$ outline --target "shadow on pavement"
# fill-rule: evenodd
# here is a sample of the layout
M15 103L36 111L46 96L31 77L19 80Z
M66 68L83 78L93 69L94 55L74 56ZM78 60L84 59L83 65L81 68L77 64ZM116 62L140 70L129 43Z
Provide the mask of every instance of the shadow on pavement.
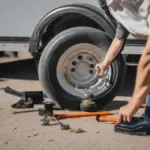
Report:
M0 82L5 81L4 79L0 79Z
M14 79L31 80L38 80L38 76L35 64L34 59L24 59L26 60L12 61L13 62L0 63L0 70L1 70L0 74L0 78L5 78ZM0 79L0 81L2 80L3 82L3 79Z
M105 105L107 106L103 109L106 109L108 111L117 110L121 107L126 105L128 102L126 101L115 101L115 100L110 103L111 104Z
M135 81L136 77L136 69L138 68L134 67L127 67L127 71L126 78L124 82L124 84L118 93L117 96L132 96L134 88Z

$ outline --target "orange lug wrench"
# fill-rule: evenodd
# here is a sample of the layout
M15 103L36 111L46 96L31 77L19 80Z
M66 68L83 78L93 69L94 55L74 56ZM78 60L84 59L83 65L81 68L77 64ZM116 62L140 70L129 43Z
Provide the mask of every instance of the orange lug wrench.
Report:
M69 118L73 118L88 117L95 116L99 116L99 117L99 118L97 121L110 122L108 121L115 123L116 123L119 121L115 118L104 118L100 117L100 116L106 116L113 115L113 113L108 111L109 112L106 111L102 112L104 111L100 112L90 112L78 113L64 114L54 114L50 117L57 117L59 119ZM141 107L141 108L145 108L146 106L146 104L142 104Z
M118 122L119 121L115 118L109 117L100 117L100 115L97 115L96 118L97 121L100 122L110 122L114 124L117 124Z
M65 114L54 114L50 117L55 117L59 119L68 118L73 118L88 117L100 115L105 116L114 114L111 112L107 112L103 111L105 112L89 112L79 113Z

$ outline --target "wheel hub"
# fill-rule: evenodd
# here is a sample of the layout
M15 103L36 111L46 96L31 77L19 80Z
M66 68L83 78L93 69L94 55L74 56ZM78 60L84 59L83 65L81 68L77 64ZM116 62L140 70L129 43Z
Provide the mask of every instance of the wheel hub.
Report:
M72 84L75 88L77 86L83 88L90 85L92 81L94 81L95 80L96 72L94 68L94 67L98 61L90 54L86 52L82 52L82 49L81 52L78 53L71 57L69 57L70 59L68 63L68 67L67 65L65 72L65 76L67 77L68 83L69 81L71 85Z

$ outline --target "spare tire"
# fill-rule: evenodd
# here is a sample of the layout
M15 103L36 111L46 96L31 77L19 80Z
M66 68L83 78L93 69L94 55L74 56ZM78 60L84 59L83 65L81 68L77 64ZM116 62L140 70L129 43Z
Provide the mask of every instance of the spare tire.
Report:
M80 104L84 97L84 92L89 91L93 93L93 102L94 100L99 108L105 105L112 101L114 97L120 88L124 80L125 74L126 69L124 60L121 54L118 55L104 75L102 79L98 78L96 72L94 68L98 62L102 62L112 41L112 39L105 33L97 29L89 27L76 27L74 28L68 29L62 32L57 35L48 43L43 52L40 59L38 71L39 75L39 79L42 85L42 86L48 97L53 99L58 104L62 107L68 109L80 109Z

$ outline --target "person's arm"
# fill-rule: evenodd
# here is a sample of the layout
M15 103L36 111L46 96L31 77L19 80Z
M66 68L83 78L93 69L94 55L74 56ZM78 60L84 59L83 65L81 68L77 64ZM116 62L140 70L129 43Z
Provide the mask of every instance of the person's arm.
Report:
M144 50L140 60L139 63L137 73L136 82L134 91L132 100L134 103L136 108L139 108L141 104L142 104L150 90L149 87L150 89L150 37L149 35L146 46Z
M139 62L138 68L137 71L136 81L133 95L131 100L127 105L120 108L120 111L118 117L119 122L121 122L123 120L124 122L128 121L129 123L132 119L132 116L137 112L141 105L145 100L147 95L150 91L150 36L149 36L147 41L147 45L146 46Z
M124 42L125 44L124 40L126 40L126 39L129 34L129 32L119 23L117 23L116 35L115 36L114 40L113 40L109 49L107 53L103 62L101 63L96 64L95 68L97 72L99 77L103 76L103 75L105 71L109 66L121 50L123 46Z
M116 57L120 51L123 45L123 40L121 40L117 38L115 38L112 43L107 53L103 62L105 64L108 66L109 66Z
M104 64L105 63L108 65L106 66L110 65L115 58L117 56L121 49L124 43L124 39L125 41L126 39L129 34L129 32L119 23L117 23L117 25L116 34L114 39L108 51L104 60Z

